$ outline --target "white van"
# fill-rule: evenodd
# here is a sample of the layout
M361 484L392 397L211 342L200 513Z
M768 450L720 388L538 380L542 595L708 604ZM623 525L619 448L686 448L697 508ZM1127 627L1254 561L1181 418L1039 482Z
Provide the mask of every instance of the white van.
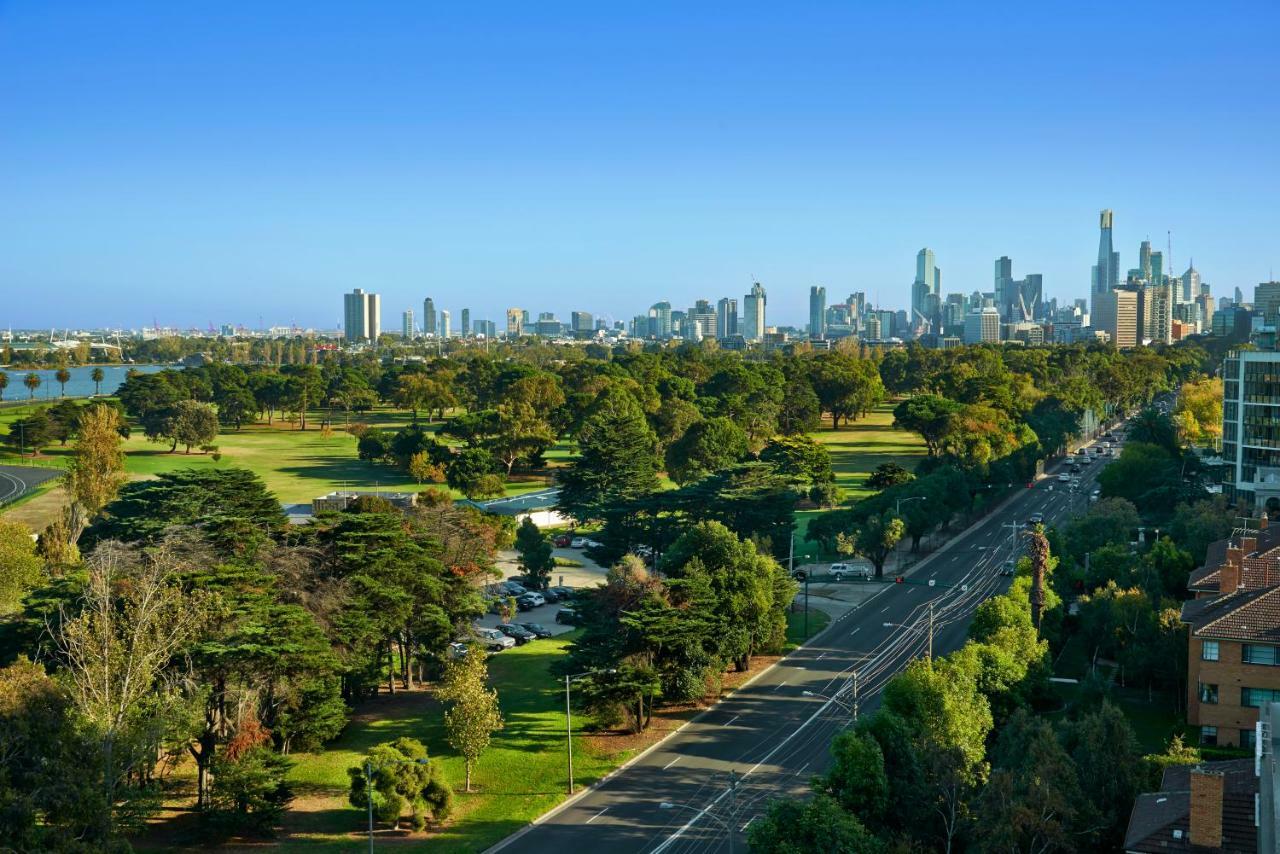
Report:
M842 562L830 564L829 573L832 581L842 581L847 578L870 579L874 577L874 568L869 562Z

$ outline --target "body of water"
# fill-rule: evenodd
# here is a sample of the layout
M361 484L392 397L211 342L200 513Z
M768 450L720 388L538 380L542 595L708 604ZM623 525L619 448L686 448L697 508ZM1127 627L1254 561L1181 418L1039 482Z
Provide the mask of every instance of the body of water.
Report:
M41 385L35 390L35 402L55 402L63 392L55 377L56 370L5 370L9 380L8 386L3 392L3 401L27 401L31 394L24 384L25 377L32 372L42 379ZM145 373L157 372L169 366L160 365L101 365L105 376L100 386L101 394L113 394L125 380L129 371L134 370ZM93 366L68 368L71 378L65 388L65 396L70 397L87 397L95 394L95 385L91 377Z

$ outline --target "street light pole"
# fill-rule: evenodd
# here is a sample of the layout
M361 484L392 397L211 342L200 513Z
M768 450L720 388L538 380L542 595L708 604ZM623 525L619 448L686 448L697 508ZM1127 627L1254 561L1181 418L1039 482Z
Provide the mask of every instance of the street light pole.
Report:
M570 689L571 677L566 674L565 679L566 734L567 744L567 750L568 794L572 795L574 791L572 749L571 715L570 700Z

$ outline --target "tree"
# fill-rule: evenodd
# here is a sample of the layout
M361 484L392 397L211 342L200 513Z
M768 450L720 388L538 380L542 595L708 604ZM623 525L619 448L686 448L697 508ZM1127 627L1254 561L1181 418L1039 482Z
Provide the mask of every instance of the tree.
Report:
M26 374L23 381L25 386L29 392L29 399L33 401L36 390L42 385L42 380L39 374L34 372Z
M1180 449L1177 428L1171 418L1153 407L1147 407L1132 417L1126 434L1130 443L1142 443L1155 446L1175 455Z
M1194 382L1183 383L1174 408L1173 419L1181 439L1189 444L1212 445L1222 436L1223 382L1221 378L1208 378Z
M545 589L549 583L550 577L555 565L552 546L533 521L527 515L517 529L515 542L519 563L527 579L536 579L537 588Z
M36 544L32 541L30 532L25 525L0 519L0 615L16 609L26 593L37 585L44 578L44 562L36 552Z
M357 445L357 454L359 459L373 462L386 459L390 453L390 437L384 430L370 429L360 436Z
M241 429L242 425L245 421L251 421L258 410L258 404L251 391L246 386L234 385L221 390L215 397L219 422L225 426L234 426L237 431Z
M627 503L655 491L658 487L657 473L659 466L656 438L635 398L623 389L609 385L598 395L577 433L579 457L558 473L561 489L558 506L567 514L581 521L604 518L609 514L621 512Z
M191 446L210 444L218 435L218 419L214 408L208 404L190 400L178 402L173 409L168 435L173 441L172 451L180 444L185 445L185 453L189 454Z
M244 749L238 748L235 740L213 762L209 809L204 813L207 823L222 834L242 833L246 831L268 835L294 797L286 778L294 762L269 748L270 736L263 731L260 742Z
M778 472L806 486L834 482L834 477L829 453L826 446L806 436L799 435L778 437L769 441L759 454L760 461L771 463Z
M817 781L817 788L835 798L845 809L856 813L873 827L878 826L889 804L889 786L885 771L885 760L880 745L870 735L854 730L847 730L836 735L831 745L832 765L828 773Z
M525 459L538 459L547 448L554 444L555 434L549 423L528 403L510 402L499 407L495 433L486 444L496 460L504 466L509 477L518 462Z
M745 457L748 452L746 433L730 419L721 417L693 423L682 437L668 447L665 455L667 472L672 479L683 485L700 479L710 474L727 468Z
M827 352L814 358L811 375L812 385L823 409L831 415L833 429L839 429L840 419L851 420L865 413L884 399L885 391L879 372L874 362L866 359L859 359L841 352Z
M453 455L445 467L446 480L449 486L460 491L469 498L475 499L492 494L495 477L498 485L497 492L502 493L501 479L496 476L492 457L489 452L481 448L465 448Z
M0 400L3 400L4 391L6 390L9 384L9 376L6 371L0 370Z
M368 809L371 801L375 818L397 827L406 809L410 810L414 829L424 829L429 819L442 822L452 810L453 794L436 763L430 762L425 746L416 739L403 737L374 746L366 755L366 763L347 769L350 780L349 803L362 811Z
M890 487L912 481L916 478L912 473L896 462L880 463L866 479L865 484L868 488L878 491L882 491Z
M46 409L42 408L23 418L16 419L10 423L7 438L8 443L23 453L29 452L38 455L41 449L48 445L54 438L55 426Z
M874 513L859 521L851 532L839 535L836 546L844 553L862 555L874 564L876 578L882 578L884 564L905 533L906 527L903 520L889 511L878 514Z
M95 385L95 397L101 395L101 384L105 377L105 373L101 367L94 367L91 372L91 379Z
M489 745L493 733L502 729L504 725L496 691L487 687L487 668L484 657L478 654L470 654L451 660L447 667L437 695L444 701L450 704L443 715L449 744L463 755L465 766L465 791L471 792L472 767Z
M884 844L868 831L855 815L843 808L831 797L820 794L811 799L803 800L778 799L770 802L767 812L751 824L749 835L751 850L773 854L874 854L884 850Z
M443 481L445 477L444 468L434 462L426 452L420 451L411 455L407 468L408 473L420 484L427 481L436 482Z
M144 555L122 546L103 544L87 562L88 576L76 611L62 610L53 631L56 656L66 670L72 703L101 743L103 790L108 809L114 809L118 784L141 762L154 761L156 745L138 737L157 728L153 720L164 713L166 703L154 701L168 693L160 678L172 658L194 637L203 617L200 599L184 596L175 583L179 567L178 559L169 549L154 549Z
M942 449L943 442L952 428L952 421L962 409L962 405L940 395L927 394L916 396L902 402L894 409L894 426L900 429L905 429L919 434L925 442L929 456L937 456Z
M124 455L120 433L121 421L118 411L106 405L93 405L84 409L80 417L79 437L66 476L66 486L73 503L72 522L68 545L75 543L91 520L118 495L120 489L127 480L124 470Z
M817 430L821 423L822 405L811 384L802 376L794 378L788 382L783 392L781 404L778 411L778 428L783 435L797 435Z

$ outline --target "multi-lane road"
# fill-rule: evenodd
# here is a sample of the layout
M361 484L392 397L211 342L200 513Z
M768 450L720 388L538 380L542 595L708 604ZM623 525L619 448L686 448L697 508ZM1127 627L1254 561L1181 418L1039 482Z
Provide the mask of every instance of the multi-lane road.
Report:
M1064 463L911 569L906 583L884 583L870 599L832 624L827 630L599 785L570 800L528 828L491 848L521 854L567 854L585 851L634 852L713 852L730 849L730 834L738 850L746 850L746 829L765 809L770 798L807 792L809 777L826 769L832 737L851 723L856 680L858 709L863 715L877 707L882 686L912 658L925 654L931 610L935 655L960 647L974 609L981 601L1006 588L1010 580L999 573L1005 562L1023 549L1017 533L1034 513L1041 513L1048 525L1083 510L1107 456L1082 469L1077 492L1055 479Z

